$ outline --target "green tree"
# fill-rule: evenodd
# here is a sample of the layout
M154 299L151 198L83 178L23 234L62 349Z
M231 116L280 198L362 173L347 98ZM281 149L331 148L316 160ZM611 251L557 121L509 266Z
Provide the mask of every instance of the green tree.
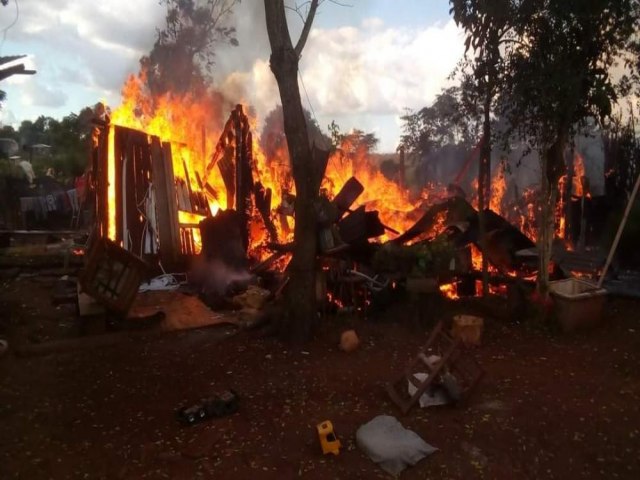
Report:
M19 141L20 138L18 133L13 126L9 125L5 125L0 128L0 138L9 138L14 140Z
M511 40L514 17L512 0L450 0L451 12L457 24L463 28L466 34L465 45L465 59L462 63L462 68L472 73L466 75L468 93L473 104L482 103L482 141L480 153L478 177L479 242L484 253L485 231L485 220L484 211L490 187L491 156L493 139L491 115L494 99L498 91L504 66L502 52L507 41ZM483 295L488 294L488 265L486 257L483 252L482 259L482 273Z
M346 155L366 155L374 152L377 148L379 144L379 139L373 132L367 133L359 129L354 129L348 133L342 133L338 124L334 120L329 126L329 130L331 138L330 142L333 148L342 150Z
M424 157L445 146L458 144L473 145L477 142L478 132L478 124L477 113L466 97L469 88L465 82L459 86L445 88L436 97L432 104L417 111L407 110L401 118L402 126L401 144L407 153L420 157Z
M71 113L59 120L50 117L40 116L34 121L24 119L19 128L17 134L26 151L22 153L32 160L35 172L40 175L44 174L48 168L52 168L57 172L65 177L73 177L81 174L86 167L88 156L88 145L91 128L91 121L93 117L93 111L90 107L86 107L77 114ZM37 144L49 145L50 149L49 153L43 156L38 154L34 155L30 147Z
M190 92L195 93L203 92L212 74L215 61L215 45L221 42L227 42L233 45L238 45L234 27L230 25L230 19L234 6L241 0L160 0L167 8L165 28L158 31L157 39L150 53L139 59L147 84L152 94L162 94L167 92L178 93Z
M505 57L505 95L509 100L503 112L508 119L512 131L540 153L542 172L542 208L539 239L540 259L538 285L541 294L546 295L548 291L548 271L553 229L553 210L556 204L558 179L564 172L564 153L567 145L590 117L602 121L611 115L613 102L617 99L612 70L629 46L640 23L640 2L636 0L522 0L518 2L512 0L518 9L513 11L515 38Z

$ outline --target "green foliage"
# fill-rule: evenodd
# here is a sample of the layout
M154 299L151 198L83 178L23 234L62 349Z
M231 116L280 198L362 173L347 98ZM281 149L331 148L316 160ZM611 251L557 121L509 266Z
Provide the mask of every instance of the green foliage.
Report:
M334 120L328 127L331 139L331 143L334 148L342 150L346 155L363 154L373 153L378 148L379 140L373 132L367 133L358 129L354 129L348 133L341 133L340 127Z
M471 146L477 142L478 130L480 122L476 105L469 101L468 94L470 90L466 82L459 86L446 88L437 96L433 104L416 112L407 109L402 118L402 129L401 144L407 153L423 157L448 145L461 145Z
M339 125L333 120L328 126L331 143L334 148L338 148L340 146L342 134L341 134Z
M629 197L636 179L640 173L640 138L634 128L635 124L634 118L630 117L627 122L622 122L622 117L618 116L608 123L603 133L604 155L605 188L607 197L618 205L623 205Z
M59 120L50 117L40 116L34 121L26 120L22 122L16 134L25 150L21 152L21 156L31 160L36 174L43 175L48 168L53 168L55 172L65 178L69 178L80 175L85 170L89 156L89 138L92 126L93 110L87 107L78 114L72 113ZM38 145L48 145L51 149L32 149L31 146Z
M407 246L388 243L381 247L374 256L372 264L375 272L399 272L408 275L435 275L447 270L455 253L453 246L442 236L430 241L421 242Z
M617 97L612 70L635 34L640 20L639 0L546 0L515 2L520 4L514 31L519 42L507 52L505 91L510 101L505 107L505 111L515 132L528 141L532 147L544 149L559 141L569 141L590 117L600 120L609 117Z
M238 45L235 28L228 23L234 7L241 0L160 0L167 8L165 28L158 31L158 36L151 52L140 59L141 66L146 75L148 86L153 94L161 94L167 92L179 93L189 91L198 92L205 88L207 81L212 74L215 61L215 44L226 42L234 46Z
M0 138L10 138L14 140L19 141L20 137L18 132L15 130L13 126L9 125L5 125L0 128Z

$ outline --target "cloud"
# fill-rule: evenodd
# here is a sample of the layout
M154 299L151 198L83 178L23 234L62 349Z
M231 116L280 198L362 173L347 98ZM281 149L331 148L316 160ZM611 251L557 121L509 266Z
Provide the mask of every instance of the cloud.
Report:
M56 2L22 2L18 24L7 33L7 44L27 45L37 51L46 51L47 55L36 58L40 76L55 76L55 66L64 65L82 72L78 77L100 91L118 90L127 74L136 70L139 57L151 48L155 38L155 28L163 22L164 10L155 0L141 0L134 2L126 0L112 0L108 2L89 2L81 0L64 0Z
M25 84L22 90L22 102L26 105L33 105L42 107L53 108L61 107L66 104L68 97L64 90L57 88L53 88L38 81L35 81Z
M420 107L430 103L441 88L463 53L463 40L460 32L453 22L421 29L384 28L381 21L367 21L363 28L346 27L330 30L313 30L303 58L303 77L312 102L321 113L330 114L362 113L383 114L399 113L405 107Z
M403 113L405 107L420 108L431 103L447 82L447 78L463 54L464 47L462 34L452 21L418 29L388 28L380 18L371 18L363 21L360 27L349 26L330 29L313 28L302 56L300 65L303 81L300 86L303 105L309 110L307 95L316 115L326 118L344 118L350 116L362 118L367 115L379 118L386 115L395 120ZM246 83L243 93L255 107L259 116L263 116L281 101L275 80L270 70L267 53L264 57L255 60L251 69L240 74L236 73L231 75L236 83L241 79Z

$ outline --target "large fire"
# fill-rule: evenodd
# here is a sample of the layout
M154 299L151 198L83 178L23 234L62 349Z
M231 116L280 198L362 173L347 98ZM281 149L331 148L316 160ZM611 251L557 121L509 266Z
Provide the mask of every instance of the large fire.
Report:
M226 188L219 168L208 168L224 126L223 122L232 106L221 101L215 95L194 97L188 94L178 96L168 93L158 97L151 97L144 87L146 79L142 75L129 77L124 86L122 104L112 112L109 135L108 186L109 211L108 236L115 239L115 182L113 125L132 128L158 137L164 142L171 142L173 169L176 183L189 184L192 190L205 193L212 215L219 210L234 207L227 204ZM373 163L367 151L353 144L349 135L330 156L321 188L329 198L334 197L352 175L364 186L364 190L352 207L366 206L367 210L377 210L381 221L387 228L385 234L378 239L383 241L407 230L424 212L423 205L432 205L443 199L447 194L444 185L427 185L419 195L411 195L407 188L385 177ZM249 122L253 135L252 156L253 179L271 191L271 218L276 228L278 241L283 243L292 240L292 218L287 219L280 208L285 202L287 194L296 194L284 146L268 155L260 148L258 119L250 114ZM535 242L537 234L536 218L539 206L535 189L526 189L512 202L506 202L507 180L502 164L495 172L491 182L490 196L487 203L490 209L502 215ZM250 226L250 250L253 255L264 259L265 253L261 247L270 239L257 212ZM182 229L190 230L197 254L201 247L197 225L204 217L179 206L178 220ZM581 157L576 155L573 189L576 195L583 195L584 164ZM557 237L563 238L564 226L564 209L561 203L556 212L558 219ZM481 270L481 252L472 246L473 268ZM445 214L441 213L431 234L436 234L445 229ZM442 292L453 298L457 296L454 286L442 287ZM560 185L561 192L567 185ZM477 178L471 184L477 186ZM477 205L477 198L471 202Z
M207 169L207 165L222 131L224 118L228 113L220 101L216 101L215 96L194 97L188 94L177 96L169 93L158 97L151 97L144 87L145 81L144 74L130 76L123 88L121 105L112 112L111 124L135 129L157 136L164 142L171 142L174 175L177 182L188 182L194 191L203 190L195 178L199 178L211 187L206 192L212 213L228 208L224 182L218 168ZM409 192L384 176L371 162L366 151L351 144L349 138L331 155L321 187L331 199L351 176L355 176L366 188L352 208L364 205L370 210L377 210L382 223L389 228L382 240L393 237L392 231L403 232L419 217L421 205L432 193L427 189L415 199L410 198ZM285 151L276 152L270 159L260 148L260 143L256 134L253 138L253 179L272 191L272 213L280 242L291 240L292 230L275 211L282 202L284 192L295 194ZM108 178L109 220L108 236L115 239L115 195L113 133L110 138ZM255 221L251 226L251 248L255 248L267 239L266 232ZM179 209L179 221L181 225L196 225L203 216ZM200 251L200 241L197 229L193 229L196 251ZM257 132L258 120L250 116L251 131Z

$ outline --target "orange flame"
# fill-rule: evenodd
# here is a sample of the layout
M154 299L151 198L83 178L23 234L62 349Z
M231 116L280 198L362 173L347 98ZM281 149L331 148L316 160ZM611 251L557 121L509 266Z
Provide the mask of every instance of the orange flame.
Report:
M491 196L489 204L490 209L497 213L502 213L502 201L507 189L506 182L505 174L503 165L501 164L496 170L494 177L491 182Z
M457 292L457 286L455 282L453 283L440 284L439 287L440 292L447 298L454 300L460 298Z

